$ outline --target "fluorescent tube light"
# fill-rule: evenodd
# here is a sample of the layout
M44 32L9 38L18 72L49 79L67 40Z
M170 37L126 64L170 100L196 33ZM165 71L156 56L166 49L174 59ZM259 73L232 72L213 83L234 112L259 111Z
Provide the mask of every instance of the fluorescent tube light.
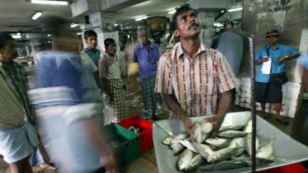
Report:
M136 17L135 21L140 21L144 19L147 19L149 17L147 16L141 16L137 18Z
M243 9L242 7L236 7L238 8L233 8L228 10L228 12L232 12L244 10Z
M70 27L73 28L77 27L78 25L79 27L79 24L73 23L71 23Z
M49 0L31 0L31 3L41 4L50 5L64 5L62 6L68 5L68 2L67 1L63 1Z
M21 35L19 34L11 34L11 36L15 39L21 39Z
M32 20L37 20L40 16L41 18L42 12L37 12L32 16Z
M170 10L172 11L168 11L168 14L173 14L177 11L175 10Z

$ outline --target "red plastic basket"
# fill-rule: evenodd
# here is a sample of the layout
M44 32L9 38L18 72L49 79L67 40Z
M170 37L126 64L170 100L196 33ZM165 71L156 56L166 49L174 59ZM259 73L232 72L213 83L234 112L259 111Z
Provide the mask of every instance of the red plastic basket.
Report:
M152 126L153 126L152 122L136 116L129 116L128 118L121 120L118 124L127 129L133 126L138 127L140 130L139 134L140 140L141 151L144 152L151 150L153 147Z
M295 163L297 164L293 164L286 166L275 168L268 170L257 172L260 173L308 173L308 170L304 168L301 164Z

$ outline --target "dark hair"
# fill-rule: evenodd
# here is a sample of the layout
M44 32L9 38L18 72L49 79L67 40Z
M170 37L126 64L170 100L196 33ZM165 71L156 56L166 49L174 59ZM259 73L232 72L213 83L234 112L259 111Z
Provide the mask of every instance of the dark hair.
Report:
M273 29L266 32L266 37L275 36L275 37L279 37L279 31L277 29Z
M86 41L88 37L93 36L97 38L97 33L95 31L91 30L88 30L84 32L84 38Z
M176 8L176 11L172 18L171 22L170 23L170 27L171 31L172 31L176 30L177 26L177 16L181 15L183 12L192 11L195 13L197 13L196 11L189 6L189 4L185 4L183 5L178 8Z
M233 28L234 26L234 25L233 21L228 20L227 18L224 22L224 29L229 23Z
M105 49L106 48L110 45L113 44L115 44L115 40L111 38L108 38L104 40Z
M3 48L7 43L7 41L14 40L10 34L6 32L0 32L0 48Z

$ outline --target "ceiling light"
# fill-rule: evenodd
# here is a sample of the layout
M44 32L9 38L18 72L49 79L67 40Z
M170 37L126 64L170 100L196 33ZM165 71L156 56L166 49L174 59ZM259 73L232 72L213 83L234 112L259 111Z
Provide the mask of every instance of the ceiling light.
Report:
M21 35L17 34L11 34L11 36L15 39L21 39Z
M115 23L114 26L118 26L120 24Z
M46 35L49 37L51 37L51 34Z
M52 5L68 5L68 1L64 1L50 0L31 0L31 3L41 4Z
M216 22L213 24L215 27L222 27L223 25L223 24Z
M77 35L82 35L82 32L78 32L78 33L75 34Z
M79 24L73 23L71 23L70 27L73 28L77 27L78 25L79 27Z
M148 18L148 16L141 16L137 18L136 17L135 21L140 21Z
M32 16L32 20L37 20L42 14L42 12L37 12Z
M236 8L232 8L228 10L228 12L232 12L244 10L243 9L242 7L238 7Z
M172 11L168 11L168 14L173 14L177 11L175 10L170 10Z

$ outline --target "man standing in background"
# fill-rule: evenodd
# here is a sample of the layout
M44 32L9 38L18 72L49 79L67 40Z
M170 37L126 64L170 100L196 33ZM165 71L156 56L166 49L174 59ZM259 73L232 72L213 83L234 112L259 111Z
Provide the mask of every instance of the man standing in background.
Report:
M276 113L275 118L280 122L284 124L289 124L288 120L281 116L282 104L282 85L287 82L287 78L285 70L289 60L296 58L300 55L298 50L285 45L279 44L279 31L274 29L266 32L266 40L267 44L260 48L256 56L256 65L258 65L256 73L256 88L255 88L258 93L256 96L256 102L261 103L262 112L265 117L265 104L269 103L273 104L273 108ZM279 79L282 82L278 82Z
M138 29L138 35L140 43L138 44L134 50L134 54L133 57L135 62L139 64L139 75L140 79L143 98L144 104L144 108L146 112L145 118L150 119L156 119L156 115L155 114L157 107L157 97L155 92L154 94L155 78L156 78L157 62L159 58L160 55L158 46L154 43L150 42L149 37L149 32L148 28L144 27Z
M117 47L115 40L111 38L107 38L104 42L105 48L105 52L99 61L99 75L103 92L107 94L109 96L112 103L112 106L114 110L114 113L117 119L117 121L119 121L127 116L127 113L125 105L125 86L124 81L122 77L125 75L119 58L116 54L117 50L116 45Z
M27 76L24 67L14 61L17 56L14 40L8 33L0 33L0 106L0 154L3 155L4 159L9 165L12 173L32 173L32 169L29 163L29 157L34 152L34 148L38 146L38 138L36 130L33 125L36 125L36 118L30 104L27 93L28 87Z
M98 66L98 62L100 58L100 52L97 48L97 35L95 31L91 30L88 30L84 32L84 38L87 45L87 48L82 51L81 52L82 59L83 63L89 67L91 72L92 72L99 87L99 83Z

